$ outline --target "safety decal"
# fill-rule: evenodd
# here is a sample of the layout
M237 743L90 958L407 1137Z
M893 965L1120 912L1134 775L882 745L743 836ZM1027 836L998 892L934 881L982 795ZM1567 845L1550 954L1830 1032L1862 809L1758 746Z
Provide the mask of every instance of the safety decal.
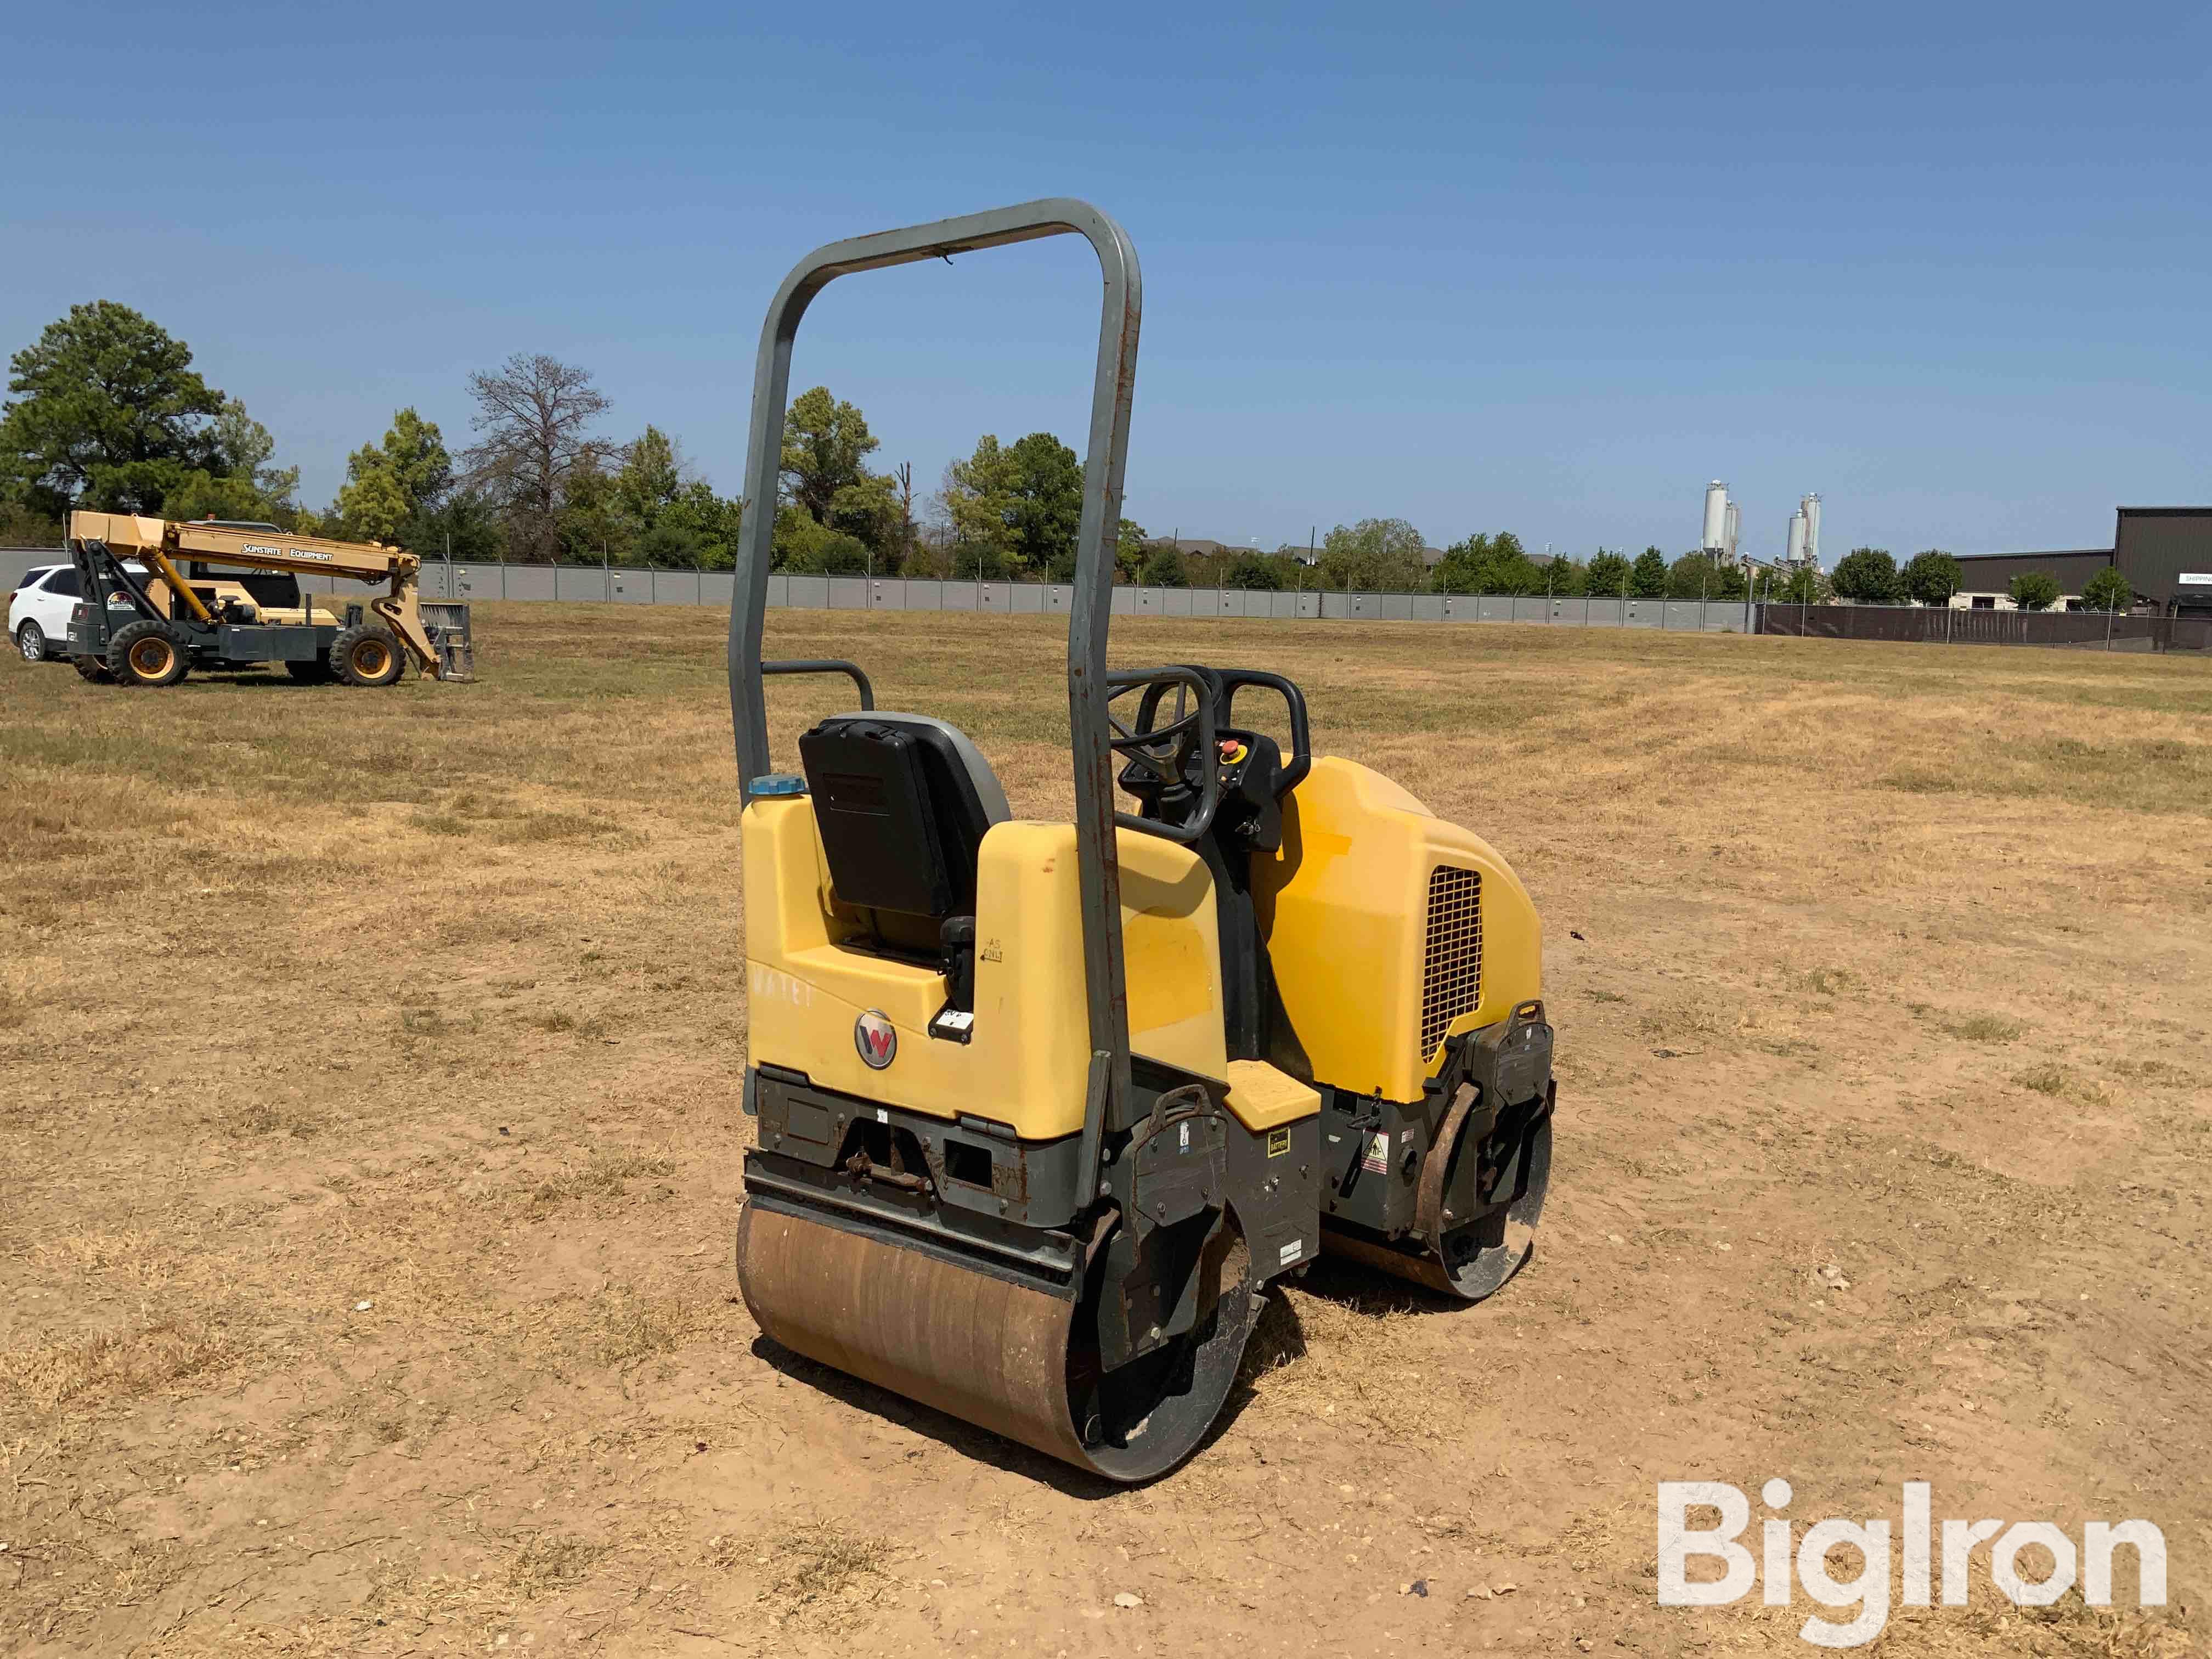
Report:
M1267 1156L1271 1158L1286 1155L1290 1151L1291 1141L1291 1130L1287 1127L1279 1127L1270 1131L1267 1146Z
M1389 1173L1390 1156L1390 1134L1387 1132L1377 1132L1371 1136L1363 1155L1361 1166L1367 1171L1376 1173Z

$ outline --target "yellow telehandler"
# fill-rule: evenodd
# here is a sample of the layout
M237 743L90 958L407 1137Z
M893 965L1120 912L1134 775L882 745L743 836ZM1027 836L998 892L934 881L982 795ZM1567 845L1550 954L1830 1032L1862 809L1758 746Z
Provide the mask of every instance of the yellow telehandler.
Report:
M281 661L293 678L308 683L335 678L353 686L385 686L401 679L409 661L440 681L472 678L472 647L466 604L435 602L427 619L417 591L420 558L399 547L293 535L269 524L179 520L79 510L70 516L70 545L82 592L69 628L69 650L86 679L144 688L174 685L193 668L235 669ZM387 586L383 594L319 606L297 580L301 575L324 575Z

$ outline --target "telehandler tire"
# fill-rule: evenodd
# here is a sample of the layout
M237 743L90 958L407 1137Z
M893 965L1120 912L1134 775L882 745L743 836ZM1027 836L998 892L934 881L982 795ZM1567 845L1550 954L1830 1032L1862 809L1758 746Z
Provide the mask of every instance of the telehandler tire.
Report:
M114 678L100 658L88 654L81 654L72 658L73 665L81 678L89 683L103 684L114 684Z
M128 687L167 687L182 681L190 669L190 658L183 641L166 623L144 618L118 629L109 642L106 667L118 684Z
M364 625L341 631L333 641L330 659L332 670L340 680L349 686L373 687L393 684L402 678L407 661L397 638L383 627Z

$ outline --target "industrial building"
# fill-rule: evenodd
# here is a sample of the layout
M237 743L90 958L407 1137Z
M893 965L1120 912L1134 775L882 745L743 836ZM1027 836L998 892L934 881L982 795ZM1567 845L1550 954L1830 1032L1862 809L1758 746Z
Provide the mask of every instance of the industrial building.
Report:
M1954 608L2012 609L2008 589L2014 577L2033 572L2048 573L2059 583L2062 609L2081 609L2081 594L2099 570L2116 567L2136 591L2136 609L2170 616L2212 616L2212 507L2118 507L2112 548L1976 555L1960 557L1964 585L1951 601Z

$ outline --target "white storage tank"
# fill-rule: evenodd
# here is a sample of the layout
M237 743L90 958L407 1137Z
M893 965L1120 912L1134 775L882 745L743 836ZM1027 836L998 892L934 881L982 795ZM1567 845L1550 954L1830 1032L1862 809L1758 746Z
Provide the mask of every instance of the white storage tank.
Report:
M1793 514L1790 522L1786 557L1787 562L1794 565L1805 562L1807 520L1802 507Z
M1725 546L1728 487L1723 481L1712 481L1707 487L1705 501L1702 549L1717 551Z
M1804 557L1807 563L1817 563L1819 559L1819 545L1820 497L1816 492L1802 497L1800 511L1805 521L1804 538Z

